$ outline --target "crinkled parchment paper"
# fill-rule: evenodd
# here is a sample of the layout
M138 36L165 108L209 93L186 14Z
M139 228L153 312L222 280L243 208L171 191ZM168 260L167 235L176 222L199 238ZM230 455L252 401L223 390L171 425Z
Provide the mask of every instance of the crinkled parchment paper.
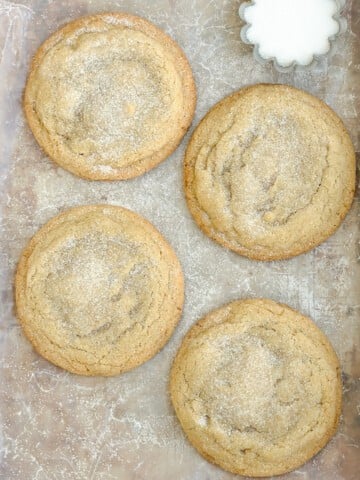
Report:
M189 134L175 153L157 168L135 180L123 182L87 182L57 167L42 153L25 123L21 108L21 97L29 61L40 43L59 26L81 15L108 10L122 10L144 16L169 33L184 49L193 67L198 88L198 103L194 126L217 100L244 85L259 82L283 82L303 88L328 102L344 120L359 152L360 72L360 1L348 0L346 8L349 30L338 39L330 56L303 72L280 74L270 65L263 66L254 62L250 48L239 40L241 22L237 13L240 0L136 0L122 1L40 0L11 2L0 0L0 190L2 213L0 228L1 281L0 332L0 478L7 480L101 480L228 480L236 477L209 464L196 453L185 439L172 410L167 392L168 375L171 362L184 334L197 319L211 309L235 298L263 296L283 302L311 316L329 337L341 359L344 383L344 408L339 432L326 448L309 463L283 478L298 480L356 480L360 474L359 422L360 404L359 326L360 322L359 203L357 198L344 223L335 235L313 251L288 261L265 263L247 260L219 246L203 235L193 222L186 207L182 190L182 158ZM122 205L138 212L153 222L172 244L182 263L186 279L186 302L182 320L168 344L155 358L133 371L114 378L85 378L72 375L55 367L35 354L19 327L14 315L13 296L13 274L21 250L41 225L53 216L71 206L101 202Z

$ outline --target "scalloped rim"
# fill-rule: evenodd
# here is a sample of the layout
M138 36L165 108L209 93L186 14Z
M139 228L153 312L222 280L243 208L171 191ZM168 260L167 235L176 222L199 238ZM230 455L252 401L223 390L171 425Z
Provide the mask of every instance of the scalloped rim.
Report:
M246 21L244 13L249 6L256 5L254 0L249 1L246 1L241 4L238 11L240 18L246 23L240 30L240 39L246 44L254 46L253 53L255 60L264 65L272 62L277 71L281 73L288 73L296 68L297 69L305 69L312 66L322 58L330 54L333 48L333 43L337 37L346 31L347 27L347 20L342 16L342 12L346 4L346 0L335 0L337 7L337 12L331 17L337 22L339 26L338 32L328 38L330 45L328 50L326 53L319 55L313 55L311 61L307 64L300 64L294 61L288 66L283 66L278 63L276 57L264 58L259 54L259 44L250 42L245 34L250 27L252 25Z

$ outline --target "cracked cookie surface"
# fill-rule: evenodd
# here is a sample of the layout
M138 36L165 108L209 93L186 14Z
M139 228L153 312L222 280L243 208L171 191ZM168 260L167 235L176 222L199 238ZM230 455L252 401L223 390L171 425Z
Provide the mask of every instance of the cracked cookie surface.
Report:
M181 267L174 252L158 231L148 222L137 214L124 208L107 205L92 205L73 208L53 218L36 233L24 251L19 262L15 281L17 314L26 335L38 352L48 360L70 372L86 375L115 375L140 365L153 356L167 342L181 315L184 294L183 279Z
M210 313L192 327L184 339L173 364L170 379L170 392L175 411L190 442L208 460L233 473L254 476L265 476L278 475L297 468L311 458L326 444L336 431L341 411L341 383L339 362L331 345L325 336L310 319L284 305L265 299L252 299L232 302Z
M195 86L190 66L180 47L166 34L149 22L139 17L121 13L107 13L82 18L68 24L48 38L38 50L32 63L24 95L24 109L29 124L39 144L52 159L64 168L84 178L99 180L126 179L140 175L162 161L175 150L189 126L194 114L196 98Z
M331 235L341 223L351 205L355 188L355 154L351 140L341 120L326 104L309 94L289 86L260 84L242 89L218 103L205 117L194 132L186 152L184 164L184 179L187 202L194 219L206 234L218 242L242 255L259 260L271 260L289 258L315 247Z

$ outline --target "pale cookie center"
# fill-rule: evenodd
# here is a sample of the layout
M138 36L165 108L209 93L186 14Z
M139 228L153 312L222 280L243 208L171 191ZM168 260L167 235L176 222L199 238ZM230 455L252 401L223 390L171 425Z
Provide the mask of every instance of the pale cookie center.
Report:
M114 334L119 335L136 321L141 323L148 312L152 295L151 278L153 273L147 260L130 245L125 246L103 238L90 235L74 242L67 248L62 248L53 256L50 273L42 280L44 296L43 301L51 312L51 320L57 324L62 329L68 330L70 334L79 337L85 337L111 328Z
M182 107L181 82L174 65L167 59L160 44L139 32L116 30L109 32L80 34L78 38L70 42L62 41L49 51L39 68L40 80L37 88L35 109L42 123L50 134L59 136L63 144L75 155L90 160L103 159L104 163L119 162L125 165L164 146L172 135L171 123Z
M291 358L285 358L277 353L260 338L248 334L230 339L222 339L218 342L216 352L213 356L214 362L207 372L207 380L203 383L207 387L200 393L206 413L206 417L219 424L227 433L252 434L260 434L269 440L284 436L294 427L302 416L304 408L312 404L314 400L309 393L304 383L311 375L310 365L307 359Z
M215 147L208 152L197 168L198 181L195 185L197 198L201 206L217 229L225 233L234 230L240 235L247 232L250 236L262 235L268 230L284 225L297 213L311 205L322 182L324 172L328 165L327 159L328 151L326 140L313 131L311 125L301 124L296 118L289 115L267 115L263 112L262 118L251 120L255 127L251 129L240 126L235 122L227 131L223 132Z

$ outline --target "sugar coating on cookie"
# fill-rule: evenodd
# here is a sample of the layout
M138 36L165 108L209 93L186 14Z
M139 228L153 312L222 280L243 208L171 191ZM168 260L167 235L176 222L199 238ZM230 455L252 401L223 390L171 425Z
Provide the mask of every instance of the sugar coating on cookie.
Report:
M15 281L17 314L24 332L38 352L48 360L70 372L86 375L115 375L140 365L151 357L164 346L180 318L184 296L182 270L174 252L158 231L148 222L136 213L120 207L97 205L73 208L52 219L36 233L24 251L19 262Z
M66 25L47 39L38 50L32 63L24 95L24 109L29 124L38 142L48 155L61 166L84 178L99 180L132 178L141 174L158 164L174 151L190 124L194 114L196 95L191 69L185 56L179 46L166 34L149 22L139 17L121 13L108 13L81 18Z
M219 243L242 255L259 260L270 260L288 258L313 248L329 237L341 223L351 205L355 188L355 152L349 136L341 120L326 104L309 94L285 85L271 85L261 84L245 88L224 99L209 111L195 131L188 146L184 163L185 192L189 208L195 220L205 233Z
M310 319L284 305L265 299L252 299L232 302L210 313L191 328L180 347L171 370L170 390L173 406L187 437L193 445L206 459L233 473L252 476L267 476L278 475L297 468L311 458L326 444L336 431L341 411L341 390L340 367L337 357L329 341Z

